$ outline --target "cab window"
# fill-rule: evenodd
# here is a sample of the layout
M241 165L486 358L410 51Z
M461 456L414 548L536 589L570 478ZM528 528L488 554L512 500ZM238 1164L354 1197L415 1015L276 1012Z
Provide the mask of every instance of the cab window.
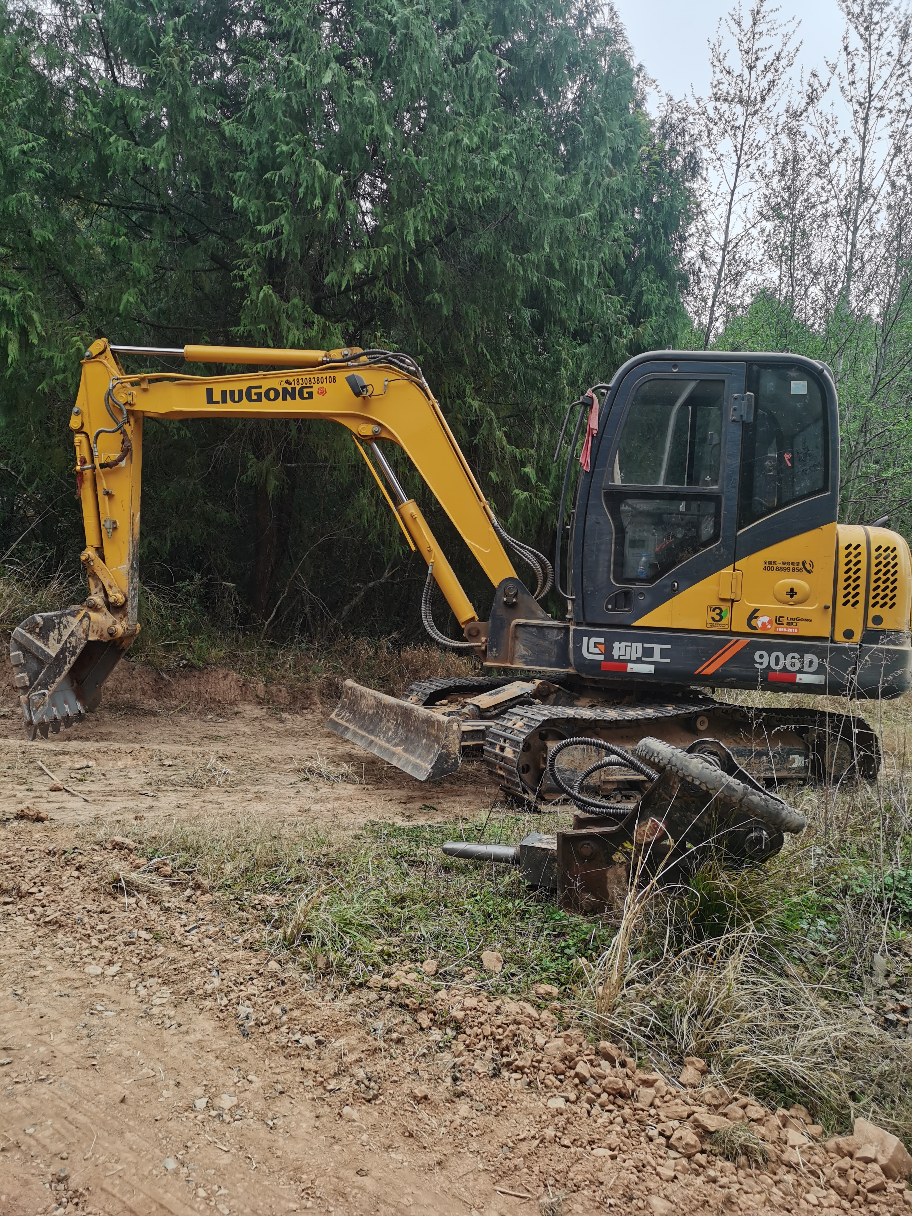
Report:
M744 426L742 438L738 525L742 529L791 504L824 492L828 489L828 434L826 404L822 388L806 367L779 365L772 366L750 365L748 369L748 385L755 398L753 422Z
M614 544L611 575L617 584L651 584L719 540L721 523L720 473L722 465L722 434L726 380L655 376L644 379L635 389L606 469L602 499L613 526Z
M629 485L695 487L714 487L719 480L724 381L656 377L648 379L638 386L628 409L614 456L607 470L606 485Z

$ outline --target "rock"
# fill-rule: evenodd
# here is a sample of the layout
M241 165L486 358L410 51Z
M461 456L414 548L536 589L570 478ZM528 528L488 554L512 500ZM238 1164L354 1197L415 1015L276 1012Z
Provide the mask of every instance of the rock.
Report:
M708 1064L701 1058L692 1056L684 1057L684 1066L692 1068L702 1075L708 1072Z
M681 1070L679 1077L679 1082L689 1088L700 1085L702 1081L702 1074L696 1069L686 1064Z
M194 1100L194 1109L197 1111L203 1111L207 1108L209 1101L208 1097L201 1097Z
M566 1104L563 1097L554 1096L547 1100L547 1107L552 1110L561 1110L565 1109Z
M218 1100L218 1105L221 1110L226 1111L230 1110L237 1105L237 1100L234 1096L226 1094L221 1094Z
M872 980L875 988L883 987L887 982L890 970L889 961L878 953L873 956L872 963Z
M622 1049L606 1041L601 1041L598 1045L597 1050L599 1057L607 1060L615 1065L624 1058L624 1053Z
M834 1137L827 1141L824 1147L830 1154L838 1158L846 1158L851 1157L857 1149L861 1147L860 1142L852 1135L848 1136Z
M764 1108L754 1103L748 1103L743 1109L746 1118L750 1121L755 1121L765 1118L766 1112Z
M673 1165L668 1164L664 1165L659 1165L656 1169L656 1173L661 1180L667 1182L673 1181L675 1174L675 1170Z
M690 1124L696 1129L706 1134L712 1134L723 1128L730 1126L730 1121L724 1116L702 1111L697 1111L690 1117Z
M872 1163L868 1167L862 1184L869 1194L880 1192L886 1190L887 1185L887 1181L883 1172L876 1163Z
M533 988L534 993L540 997L553 999L559 997L559 989L553 985L545 984L538 984Z
M105 976L110 977L116 976L121 971L121 964L117 963L104 969Z
M503 957L499 952L493 951L483 951L481 957L482 965L485 970L499 975L503 968Z
M358 1122L357 1112L350 1106L347 1105L342 1108L341 1116L344 1120L352 1122Z
M411 1093L414 1100L419 1103L429 1101L430 1097L430 1090L425 1086L419 1085L414 1087L413 1086Z
M678 1210L672 1203L660 1196L656 1195L649 1195L646 1199L646 1208L655 1216L675 1216Z
M649 1109L655 1101L656 1093L654 1087L641 1086L636 1092L636 1098L637 1106L644 1109Z
M892 1180L905 1179L912 1173L912 1157L898 1138L885 1130L863 1119L856 1119L853 1130L854 1138L875 1144L877 1151L877 1161L887 1178Z
M863 1164L874 1163L877 1161L877 1146L872 1142L864 1142L854 1154L854 1160L859 1163Z
M416 1022L421 1030L429 1030L432 1024L432 1019L430 1015L427 1011L422 1011L416 1014Z
M267 963L267 971L274 972L281 972L281 965L277 961L273 959Z
M34 822L47 822L49 817L46 811L26 805L15 812L14 818Z
M124 837L115 836L109 839L109 847L120 850L134 852L138 850L138 846L136 842Z
M746 1121L746 1115L744 1109L738 1105L733 1103L726 1107L723 1113L731 1123L740 1123Z
M591 1071L585 1060L579 1060L574 1069L574 1075L581 1084L585 1084L591 1077Z
M170 1172L176 1169L178 1165L178 1163L176 1159L170 1157L163 1160L163 1166L166 1171Z
M91 976L97 976L102 974L102 969L99 965L91 964L84 967L84 973Z
M681 1126L674 1132L669 1141L669 1146L683 1156L688 1157L692 1156L700 1151L701 1147L700 1141L691 1129L686 1126Z
M424 975L431 977L437 974L439 965L437 960L428 958L421 965L421 970Z
M809 1141L806 1135L794 1128L788 1128L786 1131L786 1141L789 1148L796 1149L808 1146ZM872 1154L868 1160L876 1160L876 1149L872 1149Z
M64 786L58 782L53 782L55 783L50 784L48 788L49 792L64 792Z

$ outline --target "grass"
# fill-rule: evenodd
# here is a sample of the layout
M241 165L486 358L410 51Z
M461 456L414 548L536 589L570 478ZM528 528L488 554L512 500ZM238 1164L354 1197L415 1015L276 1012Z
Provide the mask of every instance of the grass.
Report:
M709 1142L712 1151L730 1161L739 1163L745 1158L747 1163L761 1165L768 1160L768 1152L766 1144L745 1123L733 1123L711 1135Z
M51 569L44 564L8 562L0 567L0 632L9 633L32 614L56 610L84 599L86 591L77 573Z
M132 659L169 674L215 667L228 668L244 677L268 685L281 685L291 692L311 691L328 698L338 697L343 679L349 678L387 692L399 693L415 680L481 672L477 660L427 644L403 644L400 637L370 638L330 631L320 637L274 641L255 629L237 629L235 606L226 601L223 611L212 612L211 602L184 585L176 590L144 586L141 593L140 614L142 629L130 652Z
M495 991L528 991L541 982L572 991L585 975L580 962L606 949L614 930L611 925L560 911L550 897L529 892L514 867L473 865L444 858L440 845L452 835L515 842L533 826L529 816L498 807L482 820L450 825L405 826L371 822L354 836L343 838L326 833L278 831L262 822L175 824L164 834L132 835L150 855L175 857L174 868L192 871L256 924L263 943L275 951L289 951L305 966L330 973L341 984L361 984L381 970L418 967L428 957L438 961L438 978L450 982L471 969L482 975L481 951L496 950L504 956L504 972L484 979Z

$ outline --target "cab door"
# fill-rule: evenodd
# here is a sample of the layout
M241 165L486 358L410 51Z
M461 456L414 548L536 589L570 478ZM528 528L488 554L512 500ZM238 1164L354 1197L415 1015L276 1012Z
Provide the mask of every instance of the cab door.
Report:
M733 606L734 629L739 632L780 637L782 644L790 637L828 638L832 631L838 488L838 420L835 387L825 368L792 355L766 355L747 365L747 381L754 398L753 420L743 431L735 560L741 575L741 597Z
M710 603L720 618L711 627L730 630L731 586L719 587L720 572L731 582L735 556L738 478L742 422L745 405L745 364L696 358L652 360L636 365L622 381L612 401L589 480L583 529L576 528L574 551L578 603L576 621L616 627L635 624L666 628L704 628ZM699 584L697 609L686 593Z

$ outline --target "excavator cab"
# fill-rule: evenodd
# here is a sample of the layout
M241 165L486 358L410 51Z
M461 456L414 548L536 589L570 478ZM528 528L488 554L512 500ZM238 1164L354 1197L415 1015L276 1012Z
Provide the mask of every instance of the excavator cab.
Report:
M600 672L624 672L662 683L749 686L791 682L821 691L896 696L910 685L908 643L912 581L906 541L883 528L838 526L839 458L837 394L826 366L794 355L758 354L735 359L729 354L673 352L639 356L621 369L605 393L589 471L581 473L568 548L576 669L592 675L591 659L598 658Z
M582 623L727 632L742 627L753 608L803 607L802 635L826 637L831 633L833 564L838 496L838 420L835 387L826 368L791 356L770 355L749 363L703 354L698 357L644 357L633 362L608 392L591 472L581 479L573 539L574 617ZM766 572L803 574L807 589L795 589L791 599L775 600L769 580L752 578L746 597L735 570L757 554L763 554L758 573L768 564L784 568Z

